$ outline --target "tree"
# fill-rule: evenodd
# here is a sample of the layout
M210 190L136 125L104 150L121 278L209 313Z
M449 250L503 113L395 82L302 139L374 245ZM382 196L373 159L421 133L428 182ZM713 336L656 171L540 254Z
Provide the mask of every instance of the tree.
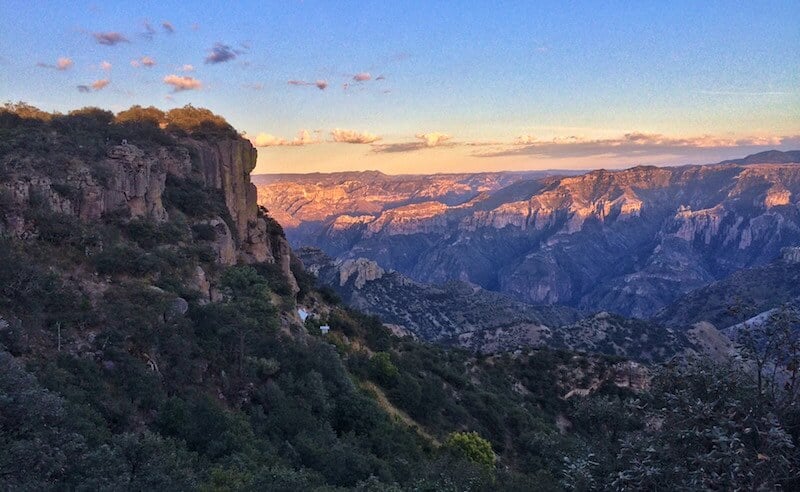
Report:
M770 402L780 408L785 408L797 401L800 382L800 316L796 308L784 306L774 311L765 321L745 324L736 335L736 339L747 358L753 363L759 398Z
M455 432L450 434L444 444L444 449L456 456L461 457L489 469L493 468L496 460L496 457L492 449L491 443L487 440L481 437L478 433L474 432Z
M370 360L370 373L375 380L385 387L392 386L396 383L399 373L398 369L392 362L388 353L384 352L377 352Z
M227 136L237 138L238 134L228 122L222 117L205 108L196 108L190 104L180 108L176 108L171 110L166 113L166 120L168 128L185 131L191 134Z
M677 490L726 490L730 489L751 490L789 489L797 485L790 482L798 475L798 456L791 438L769 406L764 404L752 376L734 365L720 365L706 359L671 365L655 373L649 394L644 395L641 404L648 428L624 436L617 458L617 470L611 472L607 482L597 487L619 490L653 490L662 488L666 484Z
M158 126L166 121L166 116L164 112L159 109L152 106L146 108L139 105L135 105L128 109L117 113L115 118L115 122L120 123L147 123L156 126Z

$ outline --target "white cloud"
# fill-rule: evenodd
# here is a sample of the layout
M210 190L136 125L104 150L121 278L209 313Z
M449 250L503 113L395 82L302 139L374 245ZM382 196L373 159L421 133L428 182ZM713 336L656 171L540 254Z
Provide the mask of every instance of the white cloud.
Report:
M91 84L92 90L93 88L96 92L104 88L110 84L110 80L108 79L101 79L99 80L95 81Z
M360 132L352 130L340 129L336 128L330 132L334 142L360 144L369 144L381 140L381 137L368 132Z
M259 147L286 146L301 146L314 144L322 142L318 131L311 131L303 129L299 131L294 139L288 140L269 134L263 132L256 135L246 135L246 137L254 146Z
M450 140L452 136L437 132L432 132L430 133L418 134L414 136L419 139L423 140L426 147L434 147L442 144Z
M194 90L202 88L202 84L200 80L194 78L189 76L181 76L172 74L167 76L163 80L164 83L172 86L174 92L189 90Z
M150 68L156 65L156 61L150 56L144 55L137 59L135 59L130 62L131 66L136 68L142 66Z
M71 58L66 57L62 57L57 60L56 64L56 68L59 70L66 70L72 67L73 66L73 62Z

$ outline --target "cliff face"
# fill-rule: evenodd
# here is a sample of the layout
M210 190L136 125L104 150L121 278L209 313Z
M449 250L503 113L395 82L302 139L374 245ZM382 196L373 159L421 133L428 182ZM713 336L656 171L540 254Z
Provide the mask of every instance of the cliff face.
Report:
M21 238L38 233L25 217L34 202L58 213L77 217L84 221L94 221L113 215L132 218L145 218L160 224L171 219L167 207L169 182L191 182L193 186L214 190L224 198L224 210L203 219L190 218L190 222L206 224L214 229L213 247L219 264L266 262L280 264L294 290L298 287L289 268L291 249L282 234L269 234L267 218L259 212L256 189L250 180L250 172L254 169L257 155L255 148L243 138L194 139L183 136L172 145L150 146L146 149L124 142L118 145L107 145L104 156L93 160L72 158L55 163L23 154L11 154L4 157L5 175L0 185L0 189L6 201L4 221L0 221L0 232L4 229L13 236Z

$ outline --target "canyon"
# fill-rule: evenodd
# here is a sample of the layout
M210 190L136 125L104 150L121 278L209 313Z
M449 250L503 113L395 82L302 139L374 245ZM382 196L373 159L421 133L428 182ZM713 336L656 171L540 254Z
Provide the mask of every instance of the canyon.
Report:
M480 173L469 175L387 176L378 172L255 176L259 203L282 222L292 246L315 246L337 259L366 258L417 281L439 283L457 280L531 304L561 304L588 312L606 311L626 316L651 317L679 296L724 278L741 269L763 265L779 257L782 248L800 243L800 152L772 151L718 164L671 167L640 166L616 171L598 170L569 176L555 172L525 173Z

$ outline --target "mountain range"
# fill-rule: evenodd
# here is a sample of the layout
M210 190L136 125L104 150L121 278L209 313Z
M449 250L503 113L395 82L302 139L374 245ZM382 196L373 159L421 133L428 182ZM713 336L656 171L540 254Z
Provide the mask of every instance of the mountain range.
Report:
M649 318L683 294L725 278L742 269L762 266L779 257L784 247L800 244L800 152L771 151L717 164L670 167L640 166L617 171L601 170L568 175L555 171L538 173L480 173L467 175L387 176L378 172L256 176L259 203L282 221L288 238L294 246L315 246L337 259L366 258L417 281L440 284L456 280L530 304L567 306L587 312L606 311L626 316Z

